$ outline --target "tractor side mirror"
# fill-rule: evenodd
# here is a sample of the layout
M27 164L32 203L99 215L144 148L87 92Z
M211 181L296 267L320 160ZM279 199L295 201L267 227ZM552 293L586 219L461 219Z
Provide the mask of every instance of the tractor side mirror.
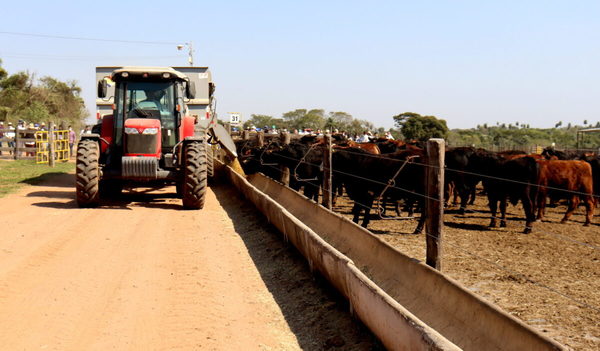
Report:
M105 98L107 94L108 86L108 85L105 79L103 79L98 82L98 91L97 93L99 98Z
M185 91L187 99L194 99L196 95L196 90L194 82L187 81L186 87Z

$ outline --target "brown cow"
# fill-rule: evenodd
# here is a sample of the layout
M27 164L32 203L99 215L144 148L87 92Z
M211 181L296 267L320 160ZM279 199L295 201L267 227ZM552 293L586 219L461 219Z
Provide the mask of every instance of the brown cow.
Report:
M588 226L591 222L593 215L594 206L593 195L593 185L592 170L590 164L584 161L566 160L537 160L540 167L540 174L538 180L539 188L537 205L538 207L537 219L542 219L545 211L546 200L547 194L552 198L560 197L569 199L568 209L560 223L564 223L570 218L582 199L586 207L586 218L584 226Z
M372 154L376 154L377 155L381 154L379 147L374 143L357 143L353 141L348 141L347 143L341 144L335 147L342 149L353 148L359 148L364 150Z

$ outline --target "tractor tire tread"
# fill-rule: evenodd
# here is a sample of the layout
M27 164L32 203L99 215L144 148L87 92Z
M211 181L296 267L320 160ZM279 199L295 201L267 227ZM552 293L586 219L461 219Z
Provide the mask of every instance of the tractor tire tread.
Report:
M206 146L204 143L196 142L192 142L187 145L185 153L185 163L183 185L183 206L187 209L202 209L204 206L207 187L207 165Z
M79 142L77 149L76 166L76 196L78 207L94 207L98 205L99 201L99 182L100 178L99 165L99 147L98 143L92 140L84 140Z

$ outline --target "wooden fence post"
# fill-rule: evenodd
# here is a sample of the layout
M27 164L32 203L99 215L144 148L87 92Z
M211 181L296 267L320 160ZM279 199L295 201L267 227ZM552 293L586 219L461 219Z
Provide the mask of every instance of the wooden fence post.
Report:
M322 205L330 210L332 207L332 143L332 139L331 134L324 134L324 144L325 146L323 152L323 188Z
M281 177L280 181L285 185L289 185L290 177L290 170L288 167L281 165L280 167L281 173ZM284 145L289 145L291 141L291 137L289 133L287 132L281 132L280 135L280 140L283 146Z
M54 140L55 142L54 133L54 128L55 130L54 122L49 122L48 125L48 163L50 167L54 167L55 165L55 149Z
M427 187L426 212L427 216L426 225L426 263L430 266L438 270L442 271L442 248L444 203L444 171L445 143L443 139L432 138L427 141Z
M264 145L264 131L261 131L257 133L257 147L263 147Z
M21 130L20 131L19 126L17 123L17 125L14 131L15 131L14 144L14 152L13 156L14 160L18 160L19 158L19 146L20 140L19 142L20 137L19 134Z

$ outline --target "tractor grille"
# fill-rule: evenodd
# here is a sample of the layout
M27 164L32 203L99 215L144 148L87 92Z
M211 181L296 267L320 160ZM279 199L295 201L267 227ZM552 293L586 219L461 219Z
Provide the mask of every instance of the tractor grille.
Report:
M133 157L123 156L122 159L122 177L130 179L157 179L158 161L155 157Z
M158 137L155 133L154 135L148 134L128 134L126 138L125 154L136 154L153 155L157 153Z

